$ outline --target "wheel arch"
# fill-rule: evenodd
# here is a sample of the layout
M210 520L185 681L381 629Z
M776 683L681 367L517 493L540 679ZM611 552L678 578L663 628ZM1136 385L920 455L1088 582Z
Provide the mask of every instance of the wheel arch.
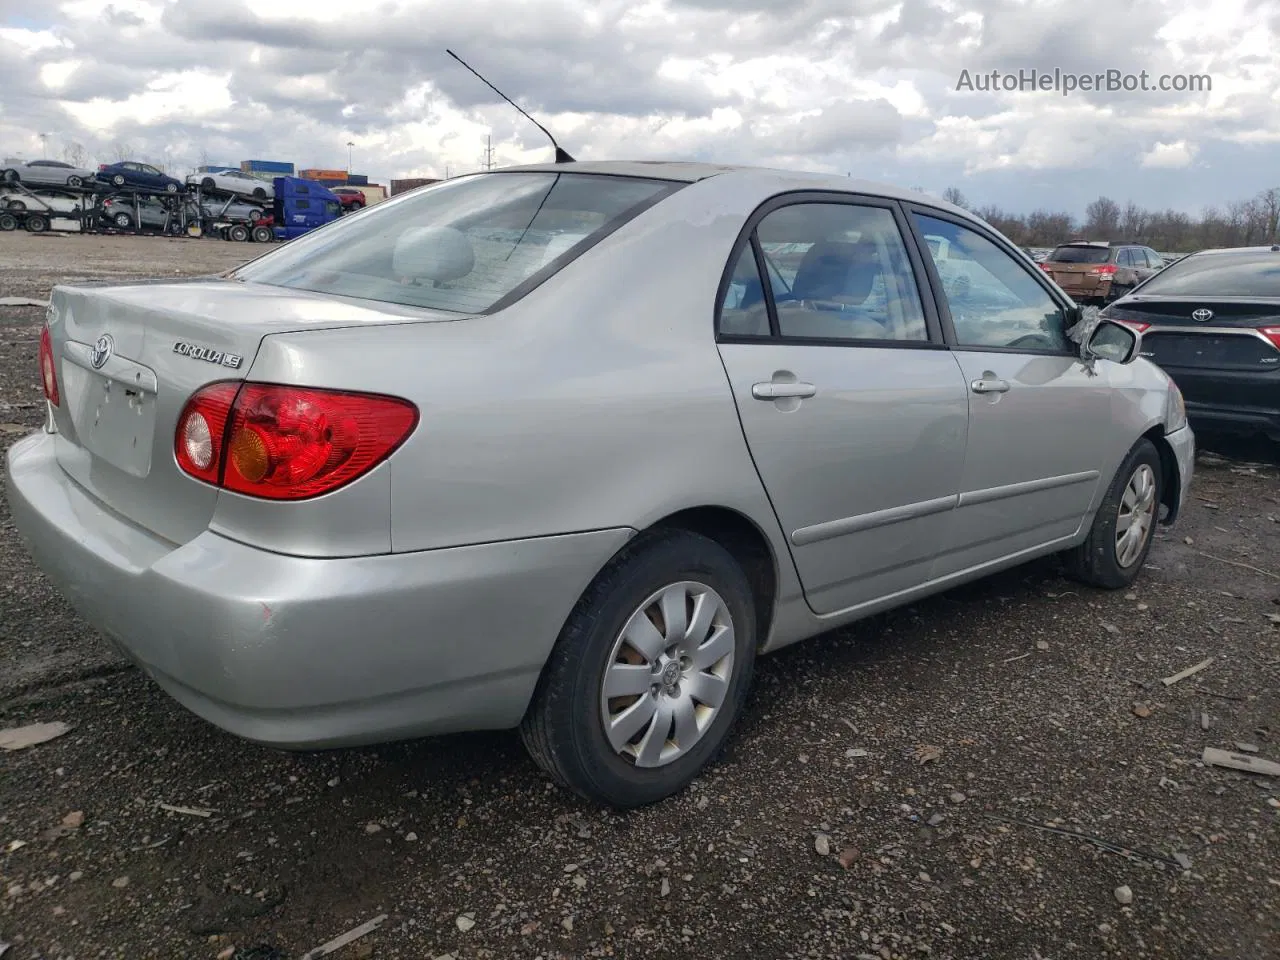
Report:
M1181 480L1178 463L1174 450L1165 437L1164 425L1158 423L1149 428L1142 436L1152 442L1158 453L1161 464L1161 504L1167 508L1166 516L1159 521L1163 525L1169 525L1175 522L1180 512L1179 493L1181 486Z
M648 529L682 529L708 538L727 550L741 566L752 588L755 609L757 649L763 649L771 633L777 603L779 576L777 559L767 536L753 520L737 510L717 505L705 505L681 509L654 522Z

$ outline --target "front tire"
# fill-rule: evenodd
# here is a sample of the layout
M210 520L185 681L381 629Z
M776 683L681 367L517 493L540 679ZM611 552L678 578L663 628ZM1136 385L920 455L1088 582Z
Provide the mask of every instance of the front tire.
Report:
M749 687L756 650L756 627L751 587L739 564L727 550L708 538L681 530L659 530L639 534L597 575L569 617L551 653L521 727L521 738L534 761L563 787L597 803L626 809L659 801L682 790L716 758L739 714Z
M1096 514L1085 542L1065 555L1068 572L1073 578L1091 586L1114 590L1128 587L1139 575L1153 542L1162 495L1163 472L1159 454L1150 439L1142 438L1129 452L1113 480Z
M171 182L165 184L164 189L166 193L173 195L178 192L178 184Z

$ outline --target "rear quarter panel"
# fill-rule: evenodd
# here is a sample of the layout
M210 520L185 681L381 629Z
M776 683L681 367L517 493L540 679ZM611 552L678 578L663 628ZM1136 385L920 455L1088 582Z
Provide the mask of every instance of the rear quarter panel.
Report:
M791 562L748 452L714 338L713 312L721 273L744 218L763 197L726 176L690 185L629 223L516 304L498 314L443 323L266 337L251 374L256 379L312 383L400 395L417 402L423 418L413 436L389 461L392 491L391 538L394 551L403 552L619 527L643 528L675 511L704 504L727 507L748 516L773 540L779 562Z

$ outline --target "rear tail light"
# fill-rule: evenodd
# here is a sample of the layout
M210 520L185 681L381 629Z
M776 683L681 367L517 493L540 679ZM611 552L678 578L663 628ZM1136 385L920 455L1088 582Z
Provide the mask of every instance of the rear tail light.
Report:
M1102 264L1090 270L1088 275L1095 276L1106 277L1113 276L1117 271L1117 266L1114 264Z
M408 401L388 396L259 383L223 381L209 385L191 397L179 419L175 439L175 455L181 470L200 480L244 495L275 500L300 500L331 492L367 473L393 453L417 426L418 409Z
M1039 265L1042 270L1046 272L1052 272L1050 265L1042 261Z
M1151 327L1152 323L1126 320L1116 320L1112 319L1116 322L1134 330L1141 334Z
M1261 333L1280 351L1280 326L1267 326L1259 328Z
M47 323L42 329L39 346L39 359L44 397L55 407L60 406L60 396L56 373L56 366L53 352L50 328Z
M104 171L108 168L106 164L100 164L98 168L100 172Z

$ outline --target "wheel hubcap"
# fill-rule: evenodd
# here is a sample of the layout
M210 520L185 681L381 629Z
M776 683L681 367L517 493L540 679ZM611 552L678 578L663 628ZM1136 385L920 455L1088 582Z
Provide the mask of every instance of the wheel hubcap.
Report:
M1116 560L1121 567L1130 567L1137 561L1154 527L1156 508L1156 480L1152 467L1143 463L1132 474L1121 498L1116 527L1115 552Z
M647 598L629 618L613 645L601 688L601 712L605 734L613 750L639 767L661 767L690 751L717 718L733 675L735 642L734 627L727 605L717 592L704 584L688 581L669 585Z

